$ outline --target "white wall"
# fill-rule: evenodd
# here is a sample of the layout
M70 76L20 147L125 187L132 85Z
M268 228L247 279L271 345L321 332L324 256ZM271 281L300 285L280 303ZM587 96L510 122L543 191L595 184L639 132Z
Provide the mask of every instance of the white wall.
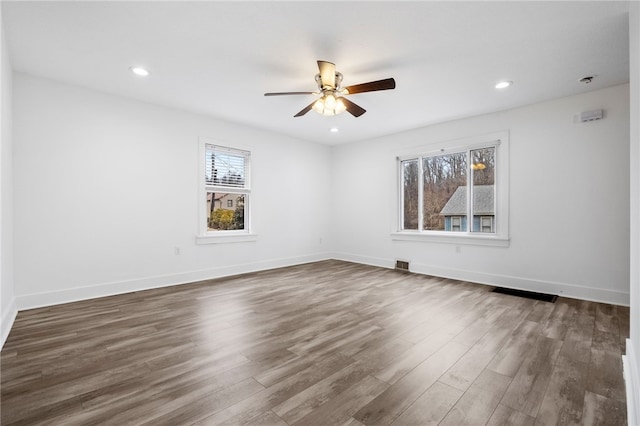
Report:
M329 212L330 148L205 117L113 96L22 74L14 73L14 190L15 218L14 245L16 293L20 309L97 296L287 265L326 258ZM224 145L248 148L252 151L252 223L258 242L206 245L195 245L198 228L198 140L200 136L212 137ZM180 247L181 255L174 254L176 247Z
M624 364L627 393L628 423L631 425L640 423L640 3L631 1L630 8L630 97L631 118L630 135L630 196L631 204L630 217L631 221L630 266L630 338L627 342Z
M1 165L0 182L1 189L0 206L0 349L8 335L17 311L14 294L13 269L13 226L12 222L13 210L12 195L13 191L12 182L12 71L2 23L2 12L0 7L0 35L1 39L0 52L0 73L1 77L0 94L1 101L0 106L0 161Z
M629 85L622 85L606 89L497 113L444 123L360 143L335 147L332 153L334 198L334 237L338 258L391 267L396 259L409 259L412 271L620 304L629 304ZM508 129L510 137L510 244L508 248L464 245L457 253L455 245L434 243L391 241L397 197L397 168L395 156L428 144L492 133ZM572 118L580 112L598 108L605 109L605 118L599 121L575 124Z

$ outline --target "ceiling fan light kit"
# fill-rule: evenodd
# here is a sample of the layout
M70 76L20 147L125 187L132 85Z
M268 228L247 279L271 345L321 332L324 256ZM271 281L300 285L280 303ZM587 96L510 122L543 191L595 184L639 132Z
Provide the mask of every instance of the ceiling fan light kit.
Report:
M329 93L324 95L313 104L313 110L323 115L328 116L336 115L346 111L346 106L340 96L336 97L333 93Z
M312 109L320 114L327 116L332 116L347 111L355 117L359 117L367 111L365 109L345 98L344 96L358 93L394 89L395 87L395 80L391 78L345 87L340 87L344 76L335 70L335 64L327 61L317 60L319 72L315 77L319 92L279 92L265 93L264 96L293 95L310 94L321 95L321 97L293 116L299 117L304 115Z

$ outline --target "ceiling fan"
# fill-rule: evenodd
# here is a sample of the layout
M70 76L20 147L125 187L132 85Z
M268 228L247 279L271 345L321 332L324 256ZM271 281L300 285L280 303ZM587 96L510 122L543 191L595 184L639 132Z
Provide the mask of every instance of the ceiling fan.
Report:
M312 109L321 114L329 116L338 114L342 112L347 111L355 117L359 117L367 111L363 108L347 99L345 95L384 90L395 89L395 80L390 78L344 87L341 86L343 75L336 71L335 64L327 61L317 60L319 72L315 77L319 91L315 92L285 92L265 93L264 96L297 95L306 95L310 94L321 95L321 97L300 111L293 117L299 117L304 115Z

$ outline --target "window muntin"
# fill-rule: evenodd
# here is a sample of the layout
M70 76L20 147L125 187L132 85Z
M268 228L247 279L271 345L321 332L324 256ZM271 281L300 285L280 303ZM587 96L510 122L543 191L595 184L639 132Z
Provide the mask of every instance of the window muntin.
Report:
M204 233L211 234L249 233L248 211L250 192L250 152L242 150L206 143L204 147L204 196L206 200L206 208L203 213L206 219Z
M493 141L483 144L474 143L471 147L446 150L442 149L436 153L405 157L399 160L400 168L402 172L402 185L399 227L401 231L416 231L420 233L445 235L451 233L471 235L476 234L495 234L498 221L496 184L497 170L497 157L500 141ZM413 208L415 204L420 205L419 216L415 227L415 212ZM419 185L408 185L418 180ZM412 200L407 200L407 194L411 194Z

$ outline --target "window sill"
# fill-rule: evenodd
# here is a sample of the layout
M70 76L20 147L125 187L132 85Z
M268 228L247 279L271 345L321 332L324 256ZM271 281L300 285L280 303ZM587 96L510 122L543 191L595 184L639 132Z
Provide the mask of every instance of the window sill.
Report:
M200 235L196 236L196 245L221 244L234 243L253 242L257 241L257 234L250 234L246 233L238 234L234 234L224 233L226 234L212 235L214 234Z
M391 239L394 241L403 241L424 242L472 245L483 246L508 247L510 242L509 238L493 235L489 236L481 235L461 234L451 235L455 233L447 232L420 233L418 232L404 231L391 233Z

